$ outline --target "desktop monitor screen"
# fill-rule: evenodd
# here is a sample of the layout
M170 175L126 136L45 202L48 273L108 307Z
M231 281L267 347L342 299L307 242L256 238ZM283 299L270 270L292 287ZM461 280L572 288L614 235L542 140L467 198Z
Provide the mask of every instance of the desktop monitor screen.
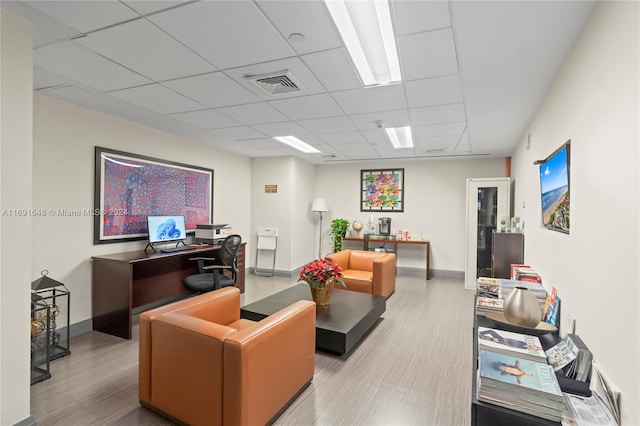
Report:
M187 236L184 216L180 215L175 215L173 216L148 216L147 219L149 243L161 243L184 240Z

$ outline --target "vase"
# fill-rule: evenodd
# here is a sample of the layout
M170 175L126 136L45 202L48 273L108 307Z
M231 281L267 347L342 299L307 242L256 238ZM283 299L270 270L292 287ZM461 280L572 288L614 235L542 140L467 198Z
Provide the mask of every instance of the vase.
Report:
M504 315L507 321L513 324L529 328L535 328L539 323L541 319L541 309L538 300L531 291L524 287L516 286L509 296L504 300Z
M313 286L313 284L308 282L313 300L317 306L326 306L330 304L330 300L332 289L334 285L334 280L329 280L316 287Z

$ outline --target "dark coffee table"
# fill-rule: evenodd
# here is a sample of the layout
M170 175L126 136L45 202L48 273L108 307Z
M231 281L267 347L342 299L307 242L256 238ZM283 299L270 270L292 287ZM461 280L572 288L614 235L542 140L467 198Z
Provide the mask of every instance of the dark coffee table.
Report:
M330 306L316 308L316 345L317 349L337 355L343 355L351 350L354 346L378 320L386 308L386 297L373 295L341 289L334 287L332 292ZM241 308L241 318L258 321L300 300L313 300L307 284L299 284Z

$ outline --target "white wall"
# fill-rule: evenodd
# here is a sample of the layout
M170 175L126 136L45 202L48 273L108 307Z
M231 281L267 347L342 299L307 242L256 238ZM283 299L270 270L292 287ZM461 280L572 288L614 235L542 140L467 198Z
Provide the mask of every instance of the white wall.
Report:
M323 234L324 238L323 247L326 253L331 252L329 235L331 219L342 218L350 221L359 220L365 224L369 221L370 213L360 211L360 174L361 169L390 168L404 168L405 190L404 198L405 204L403 213L374 213L375 221L379 217L391 217L392 228L422 233L422 237L431 242L431 269L463 272L465 268L465 229L466 178L504 177L506 173L505 159L498 158L407 161L403 162L394 161L320 166L318 170L316 189L317 197L327 198L330 210L325 216ZM405 246L398 247L398 266L403 267L424 269L424 247ZM346 248L359 248L357 243L345 242Z
M92 209L94 204L94 146L99 146L214 169L214 222L229 223L237 233L244 236L250 234L250 187L251 165L249 159L225 152L168 134L41 95L35 94L34 102L33 206L37 208L50 209ZM42 269L49 269L49 276L65 284L71 293L71 324L91 318L91 256L141 249L146 245L144 241L93 245L93 217L50 216L34 218L32 280L39 276ZM250 261L251 249L247 246L247 261Z
M0 8L0 49L2 56L0 63L0 89L1 93L0 124L0 211L0 300L0 425L8 425L27 420L30 413L30 307L30 284L33 279L30 273L32 219L29 215L18 216L18 210L32 208L32 172L31 159L33 147L32 136L32 34L31 23Z
M566 332L570 313L577 318L577 332L594 353L595 358L622 392L622 424L640 424L640 376L639 257L639 117L639 66L640 38L638 20L639 2L600 2L530 126L531 146L526 149L526 137L522 140L513 156L513 175L515 179L515 213L525 220L525 261L541 273L545 287L556 286L562 301L562 333ZM571 204L571 228L569 236L541 228L538 167L533 165L533 161L544 158L571 138L570 200Z
M251 239L255 242L257 228L266 227L277 228L279 232L275 266L276 271L292 271L308 261L313 255L314 231L314 217L310 211L311 202L314 196L316 166L293 157L276 157L252 159L252 228ZM259 254L259 269L270 269L272 262L272 252L264 251ZM277 193L265 193L265 185L277 185Z

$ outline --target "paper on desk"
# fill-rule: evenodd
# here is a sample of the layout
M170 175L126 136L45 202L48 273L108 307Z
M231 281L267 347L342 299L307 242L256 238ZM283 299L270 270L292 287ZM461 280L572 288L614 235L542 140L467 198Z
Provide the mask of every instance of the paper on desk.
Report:
M594 359L592 363L592 367L591 390L601 398L614 417L617 424L620 425L620 391L604 373Z

